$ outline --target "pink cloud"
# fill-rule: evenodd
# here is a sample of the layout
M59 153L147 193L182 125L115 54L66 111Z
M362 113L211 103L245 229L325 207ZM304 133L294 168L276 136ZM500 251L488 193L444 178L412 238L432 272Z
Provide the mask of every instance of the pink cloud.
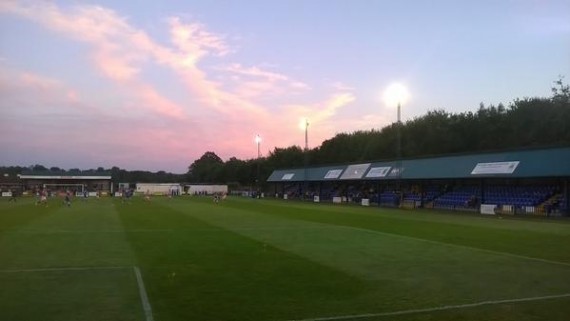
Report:
M221 69L237 77L232 79L238 84L234 90L237 95L252 99L267 96L273 96L287 94L291 95L297 91L304 91L310 89L308 85L300 81L294 80L287 76L282 74L262 69L256 66L250 67L245 67L238 63L234 63Z
M78 103L80 100L79 95L76 91L72 90L68 90L67 95L67 100L71 103Z
M28 72L24 72L15 77L18 83L24 86L32 87L39 90L46 92L51 91L55 89L62 89L62 84L60 81Z
M148 107L159 114L166 115L171 117L180 119L184 119L184 110L181 106L166 98L160 95L153 87L146 85L141 85L138 94L142 98L142 102Z
M90 143L90 152L104 151L111 160L130 162L150 161L145 155L161 158L153 164L187 164L207 150L213 150L226 159L232 156L249 157L255 154L254 135L262 133L264 150L271 150L273 146L300 145L303 136L296 127L300 117L308 117L311 122L311 145L315 146L336 131L332 120L340 109L352 103L356 98L344 88L339 88L325 98L308 103L272 103L262 102L261 98L282 97L291 100L292 94L310 90L310 86L290 76L257 66L244 66L238 63L221 64L229 67L204 69L205 57L226 58L233 50L223 36L210 31L202 23L186 23L176 16L166 20L171 44L159 43L143 30L133 26L128 19L109 9L96 6L79 6L64 8L50 2L32 2L28 4L13 2L1 2L0 11L26 18L69 38L88 45L94 67L120 90L119 103L110 106L88 105L89 96L54 79L33 74L23 75L21 91L29 95L36 89L44 90L45 96L31 96L29 106L42 106L50 99L64 106L75 105L89 111L89 115L71 114L76 121L69 127L81 132L76 137L78 141ZM150 63L174 73L178 82L189 92L188 100L174 99L142 76ZM47 133L42 139L42 144L64 138L53 128L44 124L40 127ZM239 78L239 83L216 80L205 70L214 70L224 79ZM140 141L122 140L128 127L128 137L142 137Z
M174 17L167 20L170 26L171 40L177 47L181 51L186 55L184 60L185 64L193 65L206 54L213 53L217 55L222 56L230 52L228 47L221 36L215 34L207 31L204 26L198 23L185 24L181 22L179 17Z

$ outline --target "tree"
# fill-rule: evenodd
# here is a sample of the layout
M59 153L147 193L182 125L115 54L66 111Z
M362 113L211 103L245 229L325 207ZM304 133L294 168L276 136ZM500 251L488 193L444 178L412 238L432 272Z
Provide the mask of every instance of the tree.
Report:
M37 164L35 165L30 166L31 170L36 171L46 171L48 170L45 166Z
M214 183L223 181L222 172L223 167L224 163L222 159L217 155L213 152L209 151L204 154L197 160L192 163L189 167L188 176L190 181L198 183Z
M292 146L285 148L275 148L269 155L266 160L270 166L270 167L274 168L297 167L302 167L304 163L304 157L303 150L298 146Z
M565 85L563 81L564 77L560 75L558 80L554 81L555 86L551 88L551 90L553 94L552 98L553 102L561 103L566 104L570 104L570 87L569 85Z
M223 170L223 176L226 182L230 182L237 183L243 185L249 184L249 175L247 165L245 161L240 160L235 157L231 157L224 165Z

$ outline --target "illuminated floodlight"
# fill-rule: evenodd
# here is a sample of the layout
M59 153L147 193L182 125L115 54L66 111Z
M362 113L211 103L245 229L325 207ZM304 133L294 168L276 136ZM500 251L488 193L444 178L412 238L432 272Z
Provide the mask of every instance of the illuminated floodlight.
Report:
M308 129L309 125L308 119L306 118L301 118L299 122L299 129L303 131L306 131Z
M405 104L410 98L410 94L406 87L399 83L393 83L384 91L383 99L386 105L390 107L396 107L399 105Z
M260 144L262 140L260 135L258 133L255 138L255 142L257 146L257 157L260 158L261 156L260 148Z

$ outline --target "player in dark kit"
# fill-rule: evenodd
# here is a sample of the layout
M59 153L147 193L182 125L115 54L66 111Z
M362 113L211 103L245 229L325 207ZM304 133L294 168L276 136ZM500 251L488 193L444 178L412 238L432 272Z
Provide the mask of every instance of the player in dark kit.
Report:
M69 191L67 191L65 195L65 203L69 208L71 205L71 192Z
M16 202L17 200L17 196L18 196L16 191L11 191L11 195L8 201L10 202L11 201Z

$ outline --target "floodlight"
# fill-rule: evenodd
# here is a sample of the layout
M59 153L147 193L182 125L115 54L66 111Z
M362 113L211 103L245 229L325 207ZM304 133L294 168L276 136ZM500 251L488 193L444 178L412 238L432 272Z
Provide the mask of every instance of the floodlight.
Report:
M390 107L397 107L398 105L405 104L409 100L410 96L409 92L405 86L399 83L393 83L384 91L383 99L386 105Z
M309 125L308 119L304 117L305 118L301 118L299 122L299 129L303 130L301 131L306 131Z

